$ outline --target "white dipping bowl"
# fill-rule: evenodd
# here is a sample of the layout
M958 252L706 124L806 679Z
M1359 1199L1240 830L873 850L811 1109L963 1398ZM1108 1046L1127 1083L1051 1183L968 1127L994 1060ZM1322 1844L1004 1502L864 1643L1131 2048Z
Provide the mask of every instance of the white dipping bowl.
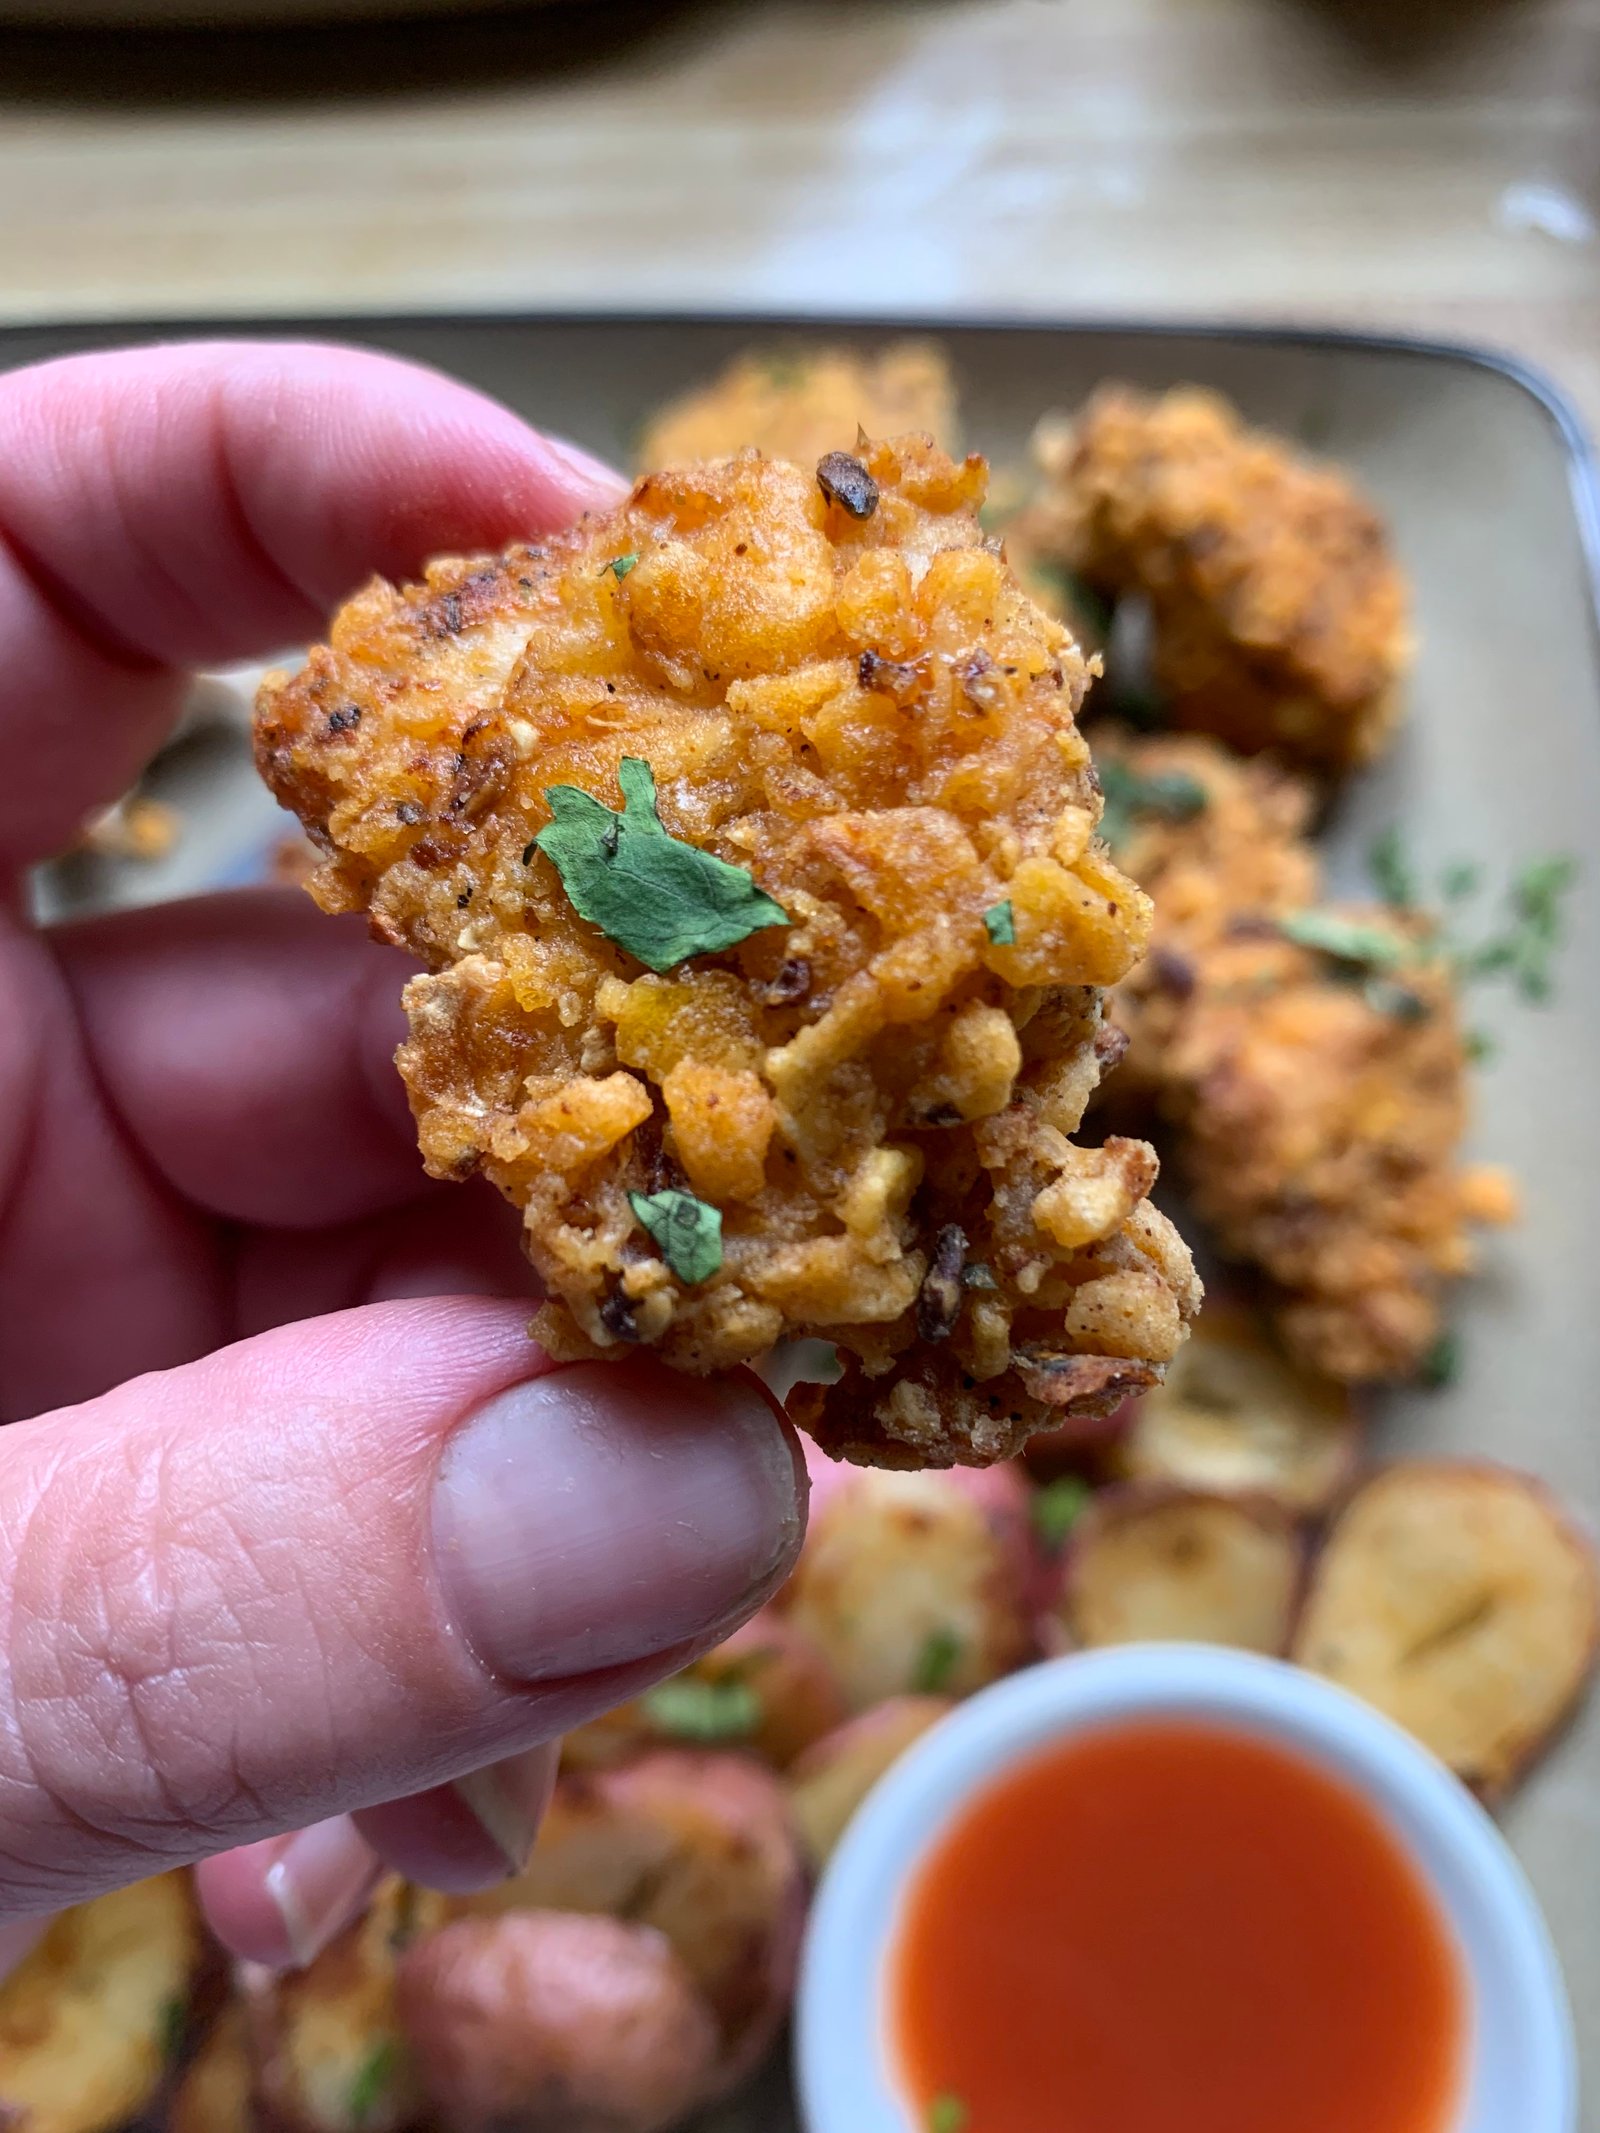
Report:
M893 2065L886 1978L904 1893L930 1847L972 1796L1021 1760L1072 1737L1135 1720L1179 1719L1278 1743L1341 1779L1376 1809L1423 1876L1457 1945L1468 1998L1467 2066L1453 2133L1577 2133L1577 2077L1571 2015L1559 1966L1531 1889L1494 1824L1455 1778L1394 1724L1340 1689L1284 1663L1207 1646L1171 1644L1110 1648L1027 1669L972 1698L925 1735L876 1788L851 1825L822 1879L807 1931L796 2010L796 2071L807 2133L919 2133Z

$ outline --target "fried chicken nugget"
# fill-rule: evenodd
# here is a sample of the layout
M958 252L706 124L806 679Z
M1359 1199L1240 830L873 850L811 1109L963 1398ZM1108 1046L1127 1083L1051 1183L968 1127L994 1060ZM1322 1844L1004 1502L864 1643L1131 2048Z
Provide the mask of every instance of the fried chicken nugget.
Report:
M740 355L714 381L659 410L641 440L636 462L642 470L698 463L752 448L807 468L832 449L852 450L861 431L878 437L914 432L929 436L946 451L955 449L957 426L955 390L945 357L932 343L904 339L872 355L847 347L756 349Z
M1471 1224L1511 1218L1514 1197L1500 1172L1459 1162L1468 1116L1468 1073L1454 978L1423 925L1389 910L1323 907L1317 862L1304 837L1310 802L1301 782L1266 762L1242 762L1199 737L1107 737L1101 753L1109 829L1119 830L1118 856L1157 900L1151 955L1117 990L1114 1013L1130 1034L1130 1083L1151 1094L1173 1130L1172 1150L1196 1211L1228 1254L1257 1266L1277 1288L1279 1328L1298 1358L1347 1383L1416 1376L1440 1337L1445 1289L1472 1266Z
M259 767L327 857L309 886L328 911L366 909L374 932L428 965L405 990L412 1035L399 1054L429 1171L455 1179L482 1170L523 1212L525 1246L548 1295L534 1330L561 1357L617 1356L648 1345L679 1369L710 1373L758 1358L784 1335L820 1335L849 1352L839 1384L799 1391L803 1418L831 1452L872 1464L987 1464L1065 1413L1094 1412L1160 1377L1200 1299L1187 1248L1146 1199L1157 1163L1137 1140L1070 1141L1116 1042L1102 1024L1102 989L1127 974L1149 934L1150 904L1096 842L1100 797L1075 717L1090 677L1068 634L1029 603L975 519L986 472L910 437L803 470L753 454L645 478L621 508L541 547L436 563L419 586L372 585L347 606L299 676L268 679L256 713Z
M1299 456L1281 438L1246 428L1236 411L1216 393L1185 387L1153 399L1119 385L1097 391L1073 425L1047 418L1034 439L1045 488L1029 516L1029 540L1105 596L1140 592L1152 606L1154 678L1175 725L1211 734L1247 754L1269 749L1322 772L1340 772L1373 760L1385 746L1401 713L1401 685L1410 662L1409 591L1381 518L1340 469Z

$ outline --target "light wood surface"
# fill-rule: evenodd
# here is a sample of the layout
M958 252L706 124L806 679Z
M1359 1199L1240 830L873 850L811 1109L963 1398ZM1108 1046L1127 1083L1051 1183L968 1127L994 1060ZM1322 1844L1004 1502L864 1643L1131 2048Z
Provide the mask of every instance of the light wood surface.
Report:
M0 318L332 312L347 308L685 307L1246 317L1376 324L1493 341L1546 364L1600 421L1600 0L590 0L584 4L374 26L219 33L0 28Z

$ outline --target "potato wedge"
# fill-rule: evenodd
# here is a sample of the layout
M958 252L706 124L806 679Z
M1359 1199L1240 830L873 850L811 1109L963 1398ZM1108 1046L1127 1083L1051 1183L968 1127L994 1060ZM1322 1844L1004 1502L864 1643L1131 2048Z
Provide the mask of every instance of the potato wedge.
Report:
M1221 1644L1266 1653L1280 1653L1287 1645L1302 1577L1302 1549L1290 1513L1268 1500L1203 1494L1151 1485L1131 1485L1098 1494L1073 1527L1063 1560L1060 1589L1047 1618L1046 1641L1058 1648L1087 1648L1135 1641L1178 1640Z
M254 2078L246 2011L236 1999L227 2003L182 2075L172 2099L168 2133L255 2133L253 2102Z
M1266 1494L1307 1515L1323 1511L1351 1484L1360 1454L1363 1428L1352 1392L1291 1362L1251 1312L1237 1305L1207 1305L1161 1384L1134 1403L1130 1426L1111 1446L1111 1470L1129 1480L1167 1482L1211 1493Z
M185 1873L168 1873L72 1908L55 1918L36 1947L0 1985L0 2126L16 2126L28 2133L96 2133L121 2124L147 2106L166 2076L195 1981L205 1962L205 1941Z
M955 1706L949 1697L907 1695L892 1698L848 1721L801 1756L788 1772L789 1799L796 1826L813 1870L820 1873L854 1815L880 1778L918 1738Z
M1030 1656L1037 1569L1030 1519L1028 1485L1014 1466L914 1472L838 1468L827 1462L814 1480L811 1521L799 1565L777 1603L827 1656L852 1712L905 1693L965 1695L1006 1673Z
M674 1744L721 1745L748 1749L779 1770L842 1721L847 1711L833 1667L813 1637L774 1607L766 1607L684 1673L575 1730L563 1740L563 1767L582 1769L612 1767L649 1747Z
M274 2133L399 2133L418 2124L423 2099L399 2025L394 1985L398 1958L408 1941L444 1919L443 1902L392 1877L380 1885L367 1911L304 1970L276 1977L251 1965L246 1973L245 1998L261 2116Z
M713 2091L721 2046L717 2023L668 1939L652 1927L601 1916L526 1911L456 1921L408 1950L399 1968L400 2017L424 2088L449 2133L624 2133L664 2133Z
M528 1909L602 1914L654 1927L665 1935L719 2021L725 2070L748 2065L765 2049L787 2009L805 1904L806 1874L783 1787L771 1772L744 1756L660 1749L614 1771L563 1774L528 1866L521 1875L456 1905L469 1916Z
M1390 1465L1365 1482L1342 1509L1316 1562L1292 1654L1302 1665L1359 1694L1405 1727L1474 1788L1490 1797L1504 1794L1569 1714L1594 1663L1600 1632L1600 1594L1594 1550L1538 1480L1480 1462L1415 1461Z

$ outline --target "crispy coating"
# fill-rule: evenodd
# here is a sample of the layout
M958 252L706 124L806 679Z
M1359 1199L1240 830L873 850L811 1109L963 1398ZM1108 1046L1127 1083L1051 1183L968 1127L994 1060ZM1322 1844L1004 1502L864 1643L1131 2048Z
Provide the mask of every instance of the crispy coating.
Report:
M911 438L862 450L875 501L758 454L646 478L620 510L540 548L435 564L421 586L374 585L350 603L300 675L264 684L256 719L259 766L327 856L310 887L326 910L366 909L374 931L429 966L405 991L412 1036L399 1055L428 1169L446 1178L482 1171L523 1211L526 1247L549 1297L534 1330L565 1358L654 1347L676 1368L709 1373L757 1358L783 1335L819 1334L851 1352L838 1386L802 1389L805 1420L834 1453L887 1465L988 1463L1064 1412L1094 1411L1159 1378L1200 1298L1186 1248L1146 1198L1157 1164L1142 1142L1080 1148L1070 1140L1110 1055L1100 990L1126 974L1146 943L1150 905L1095 841L1099 794L1075 716L1090 676L1068 635L1029 603L976 523L985 472ZM535 836L551 819L548 788L575 785L616 810L622 757L652 765L662 822L673 835L746 870L789 919L655 975L577 912ZM720 1211L722 1263L708 1278L681 1279L636 1218L629 1192L689 1191ZM1013 938L993 938L985 916L1005 905Z
M1401 685L1410 661L1409 591L1382 520L1341 469L1302 457L1280 438L1247 428L1228 402L1208 391L1185 387L1153 399L1118 385L1097 391L1075 424L1047 418L1034 439L1044 490L1029 518L1030 541L1109 597L1142 593L1152 606L1154 680L1175 724L1214 735L1247 754L1268 749L1321 771L1338 772L1369 762L1383 749L1401 712Z
M1118 855L1155 896L1158 915L1150 956L1117 990L1115 1014L1131 1035L1129 1084L1152 1095L1172 1129L1172 1151L1195 1210L1230 1255L1256 1265L1276 1287L1279 1329L1295 1355L1315 1368L1348 1383L1416 1375L1440 1336L1445 1288L1472 1265L1471 1223L1510 1219L1513 1197L1500 1173L1459 1164L1468 1117L1468 1073L1453 975L1421 924L1383 907L1337 913L1396 943L1403 960L1380 980L1284 936L1278 921L1320 906L1320 872L1304 836L1308 794L1295 778L1266 763L1243 763L1198 736L1107 737L1100 753L1148 780L1181 775L1203 789L1206 805L1181 822L1136 813Z
M879 437L918 432L949 452L956 448L957 422L954 385L943 353L932 343L904 339L870 355L848 347L778 347L746 351L711 382L660 409L642 437L636 463L644 471L727 457L748 447L807 468L832 449L853 450L860 432Z

